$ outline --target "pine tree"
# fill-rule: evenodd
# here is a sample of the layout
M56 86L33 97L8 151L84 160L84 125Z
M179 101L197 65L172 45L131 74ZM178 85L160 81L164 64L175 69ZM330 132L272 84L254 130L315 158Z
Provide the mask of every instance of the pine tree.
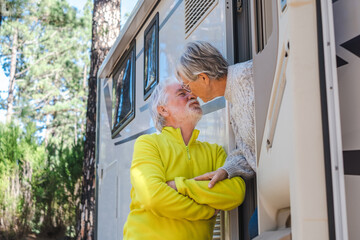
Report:
M20 235L31 229L44 233L58 229L66 229L68 235L74 237L76 228L75 209L79 201L79 181L81 174L83 155L83 132L85 122L87 85L83 81L88 76L91 32L91 15L92 5L89 0L82 17L64 0L10 0L5 3L11 14L1 15L0 42L0 53L2 68L10 80L8 97L0 100L0 108L8 110L7 116L10 123L6 125L0 124L0 191L7 194L0 194L0 239L4 238L1 230ZM43 219L50 219L46 223Z
M1 30L1 51L3 58L3 67L10 80L7 100L2 102L7 111L7 118L10 122L14 114L16 120L21 120L25 125L32 121L38 122L38 126L44 131L45 143L51 137L62 140L68 145L81 136L81 128L85 120L85 106L87 86L83 87L83 77L88 74L82 70L89 67L90 30L91 7L90 1L83 17L78 17L74 8L70 7L66 1L62 0L53 1L49 0L15 0L23 2L22 15L18 18L4 18Z
M4 18L6 23L1 29L1 45L2 57L8 58L7 66L9 71L9 85L7 102L6 107L7 110L6 117L7 122L11 122L12 117L13 113L14 97L14 90L16 78L16 71L19 67L19 61L21 56L20 47L24 40L23 32L26 32L26 26L29 22L31 11L25 13L23 10L26 5L31 5L31 1L30 3L29 0L15 0L7 2L0 2L1 24Z
M78 225L78 239L85 239L90 240L95 238L94 233L95 201L95 151L96 107L97 73L106 55L109 51L120 31L120 0L94 0L92 32L91 58L90 73L88 84L89 91L88 96L86 119L86 130L84 152L83 175L80 211L81 213Z

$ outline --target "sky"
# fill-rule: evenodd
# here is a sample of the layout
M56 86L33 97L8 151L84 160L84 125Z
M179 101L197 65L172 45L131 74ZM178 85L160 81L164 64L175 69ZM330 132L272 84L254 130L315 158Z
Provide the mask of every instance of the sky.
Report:
M122 0L121 3L121 25L123 26L125 23L126 18L125 17L126 13L130 14L132 10L136 4L138 0ZM7 97L8 87L8 83L9 79L5 75L3 70L1 66L0 69L0 94L2 98L6 98ZM88 0L68 0L69 4L75 7L81 12L83 8L87 1ZM0 122L5 122L6 115L6 111L4 110L0 110ZM2 66L2 62L0 65Z
M126 13L130 14L132 10L136 4L138 0L121 0L121 25L123 26L125 23L126 18L125 17ZM75 7L79 10L82 10L87 0L68 0L69 4Z

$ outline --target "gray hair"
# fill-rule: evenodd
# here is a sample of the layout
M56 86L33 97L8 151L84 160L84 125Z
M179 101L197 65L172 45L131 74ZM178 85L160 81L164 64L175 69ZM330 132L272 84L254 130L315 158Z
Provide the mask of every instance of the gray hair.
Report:
M195 81L200 73L204 73L208 75L210 79L218 79L226 75L227 75L228 66L227 62L220 52L213 46L210 43L202 41L198 41L194 42L191 42L186 45L186 48L180 59L179 63L177 67L177 75L181 74L191 81Z
M155 126L157 130L161 131L165 125L165 118L161 115L159 113L157 109L158 106L162 106L167 104L168 99L168 95L166 91L167 86L168 86L173 83L174 83L178 82L172 78L168 78L168 79L159 82L159 83L155 88L151 95L149 103L150 104L149 108L151 117L152 117Z

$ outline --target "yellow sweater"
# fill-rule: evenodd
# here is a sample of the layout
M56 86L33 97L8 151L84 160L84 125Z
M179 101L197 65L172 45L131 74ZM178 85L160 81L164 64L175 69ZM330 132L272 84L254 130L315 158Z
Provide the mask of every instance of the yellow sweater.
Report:
M187 147L184 143L180 129L175 129L171 127L165 127L160 134L143 135L136 140L134 150L132 165L130 170L132 187L131 194L132 201L130 205L130 213L124 227L124 240L156 240L160 239L169 240L211 240L215 221L214 215L215 209L228 210L235 208L242 203L245 193L245 185L243 180L239 177L224 180L216 184L212 189L207 188L209 181L196 181L190 179L207 172L216 170L224 164L226 154L222 147L215 144L196 141L199 131L195 129ZM165 182L175 180L178 192L168 186Z

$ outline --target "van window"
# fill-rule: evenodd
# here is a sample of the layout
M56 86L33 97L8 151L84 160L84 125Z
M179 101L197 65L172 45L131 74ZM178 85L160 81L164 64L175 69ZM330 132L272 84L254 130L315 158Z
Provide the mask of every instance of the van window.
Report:
M271 35L273 27L272 5L272 1L268 0L255 0L255 10L256 32L256 44L257 42L256 51L257 53L261 52L264 48L266 46L267 42Z
M158 12L144 32L144 100L148 98L156 85L157 85L159 76L159 21L158 19L159 17Z
M113 126L112 129L112 137L114 138L135 116L135 44L133 43L127 52L123 56L115 68L112 75L113 85L113 99L112 110L113 108L112 121Z

